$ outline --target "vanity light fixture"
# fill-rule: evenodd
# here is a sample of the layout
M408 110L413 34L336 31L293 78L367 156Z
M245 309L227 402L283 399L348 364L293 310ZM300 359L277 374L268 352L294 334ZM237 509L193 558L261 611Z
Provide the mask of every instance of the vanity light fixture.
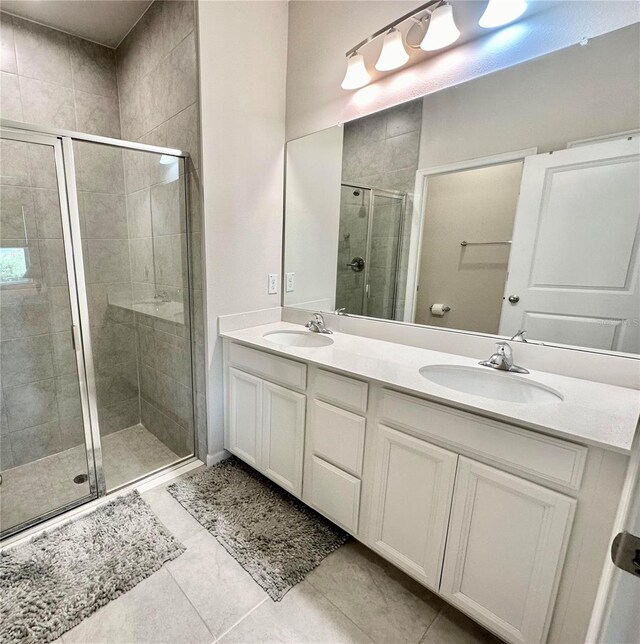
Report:
M522 15L528 6L526 0L490 0L484 12L479 21L479 25L484 28L495 28L509 23L515 20Z
M341 87L346 90L357 89L366 85L370 81L370 76L366 69L363 56L356 51L353 51L347 60L347 69Z
M410 56L407 48L429 52L435 51L454 44L462 34L455 24L453 7L448 0L430 0L377 31L346 52L347 68L341 87L346 90L358 89L368 84L371 79L361 50L367 45L380 37L384 38L381 50L375 66L377 71L390 71L401 67L409 62ZM515 20L524 13L527 7L526 0L489 0L478 25L484 28L499 27Z
M454 22L452 5L447 4L440 4L431 14L426 33L420 45L420 49L427 51L434 51L445 47L454 43L461 35Z
M389 71L403 66L409 59L409 55L404 46L402 35L397 29L393 28L384 37L382 49L379 57L376 63L375 68L380 71Z

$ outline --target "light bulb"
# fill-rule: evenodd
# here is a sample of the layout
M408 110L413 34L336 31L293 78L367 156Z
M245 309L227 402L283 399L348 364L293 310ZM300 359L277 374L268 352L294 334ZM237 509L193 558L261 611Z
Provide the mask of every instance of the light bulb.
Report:
M527 2L524 0L490 0L484 12L479 21L479 25L484 28L494 28L504 25L513 21L522 15L527 8Z
M420 44L420 48L425 51L431 51L440 49L449 45L456 41L460 36L460 32L457 28L454 21L452 7L446 4L440 6L433 11L431 15L425 36Z
M398 30L393 29L385 35L381 52L379 57L376 63L375 68L380 71L387 71L395 69L404 65L409 60L409 56L404 47L402 35Z
M368 83L370 79L370 76L366 69L363 56L357 53L355 53L347 59L347 69L341 87L346 90L355 89L362 87Z

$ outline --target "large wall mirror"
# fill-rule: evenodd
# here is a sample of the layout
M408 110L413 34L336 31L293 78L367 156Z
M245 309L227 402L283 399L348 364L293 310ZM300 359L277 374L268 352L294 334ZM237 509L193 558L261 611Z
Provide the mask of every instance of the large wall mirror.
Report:
M284 263L284 306L370 317L508 337L525 328L527 340L631 354L640 354L640 25L636 24L487 76L288 143Z

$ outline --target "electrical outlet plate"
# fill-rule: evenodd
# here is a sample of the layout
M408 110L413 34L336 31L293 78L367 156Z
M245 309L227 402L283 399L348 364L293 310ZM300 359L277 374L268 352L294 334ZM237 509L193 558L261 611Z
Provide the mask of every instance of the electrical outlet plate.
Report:
M295 273L293 272L289 272L291 273L286 273L285 290L287 292L293 292L295 289Z
M268 294L278 294L278 274L268 274Z

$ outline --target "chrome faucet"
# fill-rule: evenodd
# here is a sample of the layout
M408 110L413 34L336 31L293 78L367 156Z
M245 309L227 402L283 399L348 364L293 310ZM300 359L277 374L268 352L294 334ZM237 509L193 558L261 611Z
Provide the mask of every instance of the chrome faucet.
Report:
M314 319L311 320L304 326L311 331L316 333L327 334L331 334L333 333L330 329L326 328L323 316L318 313L314 314Z
M524 336L525 336L526 330L524 329L520 329L509 339L512 341L518 341L526 343L528 342Z
M529 374L528 370L513 363L512 349L508 343L502 341L496 343L497 350L488 360L479 362L480 365L492 368L498 370L524 374Z

